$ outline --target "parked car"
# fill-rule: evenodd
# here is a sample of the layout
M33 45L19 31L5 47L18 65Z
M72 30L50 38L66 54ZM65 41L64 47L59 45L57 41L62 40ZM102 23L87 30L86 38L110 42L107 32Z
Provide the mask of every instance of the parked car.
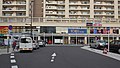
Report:
M37 41L33 40L33 49L38 49L39 48L39 44L38 46Z
M38 40L38 45L41 47L45 47L46 43L46 42L42 40Z
M91 43L90 44L91 49L92 48L96 48L100 49L106 47L107 42L103 40L97 40L99 41L95 41Z
M120 40L114 40L112 41L111 41L109 45L111 45L109 47L110 51L112 51L120 53Z

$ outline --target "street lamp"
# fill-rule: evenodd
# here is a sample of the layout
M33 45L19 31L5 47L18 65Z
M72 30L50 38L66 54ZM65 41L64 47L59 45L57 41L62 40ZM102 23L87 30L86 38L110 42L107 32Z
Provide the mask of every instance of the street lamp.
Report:
M33 2L35 1L31 1L30 4L30 11L31 23L30 24L26 24L26 25L30 25L30 30L31 28L30 32L31 31L30 35L32 39L32 27L33 19L32 21L33 17Z

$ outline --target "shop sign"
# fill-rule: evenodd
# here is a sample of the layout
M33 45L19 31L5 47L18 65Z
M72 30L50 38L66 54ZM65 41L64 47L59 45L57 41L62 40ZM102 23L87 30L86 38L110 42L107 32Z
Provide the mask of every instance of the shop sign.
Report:
M100 23L94 23L93 26L101 27L103 25Z
M97 34L97 29L94 29L94 34Z
M86 26L93 26L93 23L86 23Z
M0 26L0 34L8 34L8 26Z
M87 34L87 29L68 29L68 33L77 34Z

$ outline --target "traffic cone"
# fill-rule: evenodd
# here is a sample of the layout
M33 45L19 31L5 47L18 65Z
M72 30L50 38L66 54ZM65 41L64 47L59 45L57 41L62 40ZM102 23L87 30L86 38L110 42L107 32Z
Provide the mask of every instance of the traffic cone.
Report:
M106 54L107 54L108 50L107 48L104 48L103 53Z

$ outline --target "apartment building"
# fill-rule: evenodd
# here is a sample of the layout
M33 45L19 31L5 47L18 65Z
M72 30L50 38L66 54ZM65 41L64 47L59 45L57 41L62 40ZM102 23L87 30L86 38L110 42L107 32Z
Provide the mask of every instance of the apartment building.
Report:
M120 18L120 0L44 0L44 7L43 11L44 10L43 14L45 14L42 16L46 17L51 18L118 18L116 19Z
M29 0L0 0L0 17L29 17Z

